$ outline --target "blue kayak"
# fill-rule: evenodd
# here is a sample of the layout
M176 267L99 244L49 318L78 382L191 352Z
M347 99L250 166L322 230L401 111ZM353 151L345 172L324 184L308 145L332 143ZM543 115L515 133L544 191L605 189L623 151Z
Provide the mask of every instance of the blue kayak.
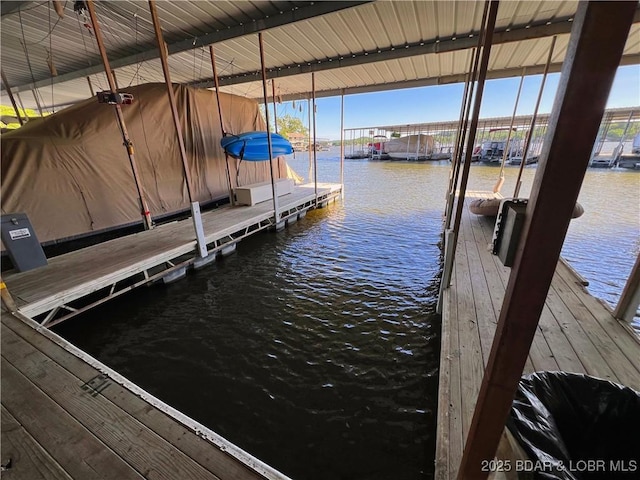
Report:
M253 131L235 135L229 135L221 139L221 145L227 154L235 158L248 161L262 161L269 160L268 138L266 131ZM279 134L271 133L272 153L274 158L281 155L285 155L293 153L293 148L290 142L285 138Z

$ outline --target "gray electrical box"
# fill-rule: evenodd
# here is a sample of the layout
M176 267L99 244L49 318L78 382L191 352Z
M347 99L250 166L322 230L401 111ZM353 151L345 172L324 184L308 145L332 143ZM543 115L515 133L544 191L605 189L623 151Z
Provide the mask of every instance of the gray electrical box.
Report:
M1 235L2 241L16 270L21 272L33 269L47 265L47 260L43 250L28 219L27 215L23 213L16 213L12 214L6 214L1 216Z
M524 224L527 200L511 199L513 200L504 200L501 204L498 217L496 223L493 242L493 253L496 254L505 266L510 267L513 265L517 249Z

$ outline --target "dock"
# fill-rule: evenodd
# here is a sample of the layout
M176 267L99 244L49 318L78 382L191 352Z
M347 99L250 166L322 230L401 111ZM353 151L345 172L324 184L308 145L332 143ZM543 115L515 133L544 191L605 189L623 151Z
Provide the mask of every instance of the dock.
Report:
M81 351L51 331L20 315L3 313L1 322L2 382L1 417L2 421L1 442L2 477L8 479L89 479L94 478L118 480L152 478L156 479L265 480L287 480L285 476L219 436L207 428L168 406Z
M150 230L119 238L49 259L47 266L21 273L9 272L3 274L3 279L20 313L39 322L44 326L52 326L139 286L164 278L179 276L185 273L187 267L202 261L195 257L196 240L191 219L156 226ZM220 254L233 251L237 242L250 235L269 228L278 228L305 215L309 209L323 206L339 197L341 190L341 184L319 183L316 191L315 185L311 183L294 187L293 193L279 197L279 219L275 220L271 200L251 206L223 206L201 214L208 253L206 260L213 259Z
M468 203L475 198L491 198L492 192L467 192L450 289L444 289L436 441L435 476L437 480L456 479L457 474L484 372L491 348L510 272L487 248L492 239L495 218L472 215L468 209ZM640 338L632 332L631 327L617 320L607 306L587 292L584 280L563 260L559 260L523 374L539 371L561 371L586 374L627 386L640 391Z
M17 308L16 312L3 312L1 324L2 360L2 476L8 479L56 478L155 479L283 480L287 477L182 413L165 404L54 333L48 327L144 284L162 279L195 264L195 235L190 218L158 226L154 229L123 237L49 259L47 266L25 272L4 274L4 280ZM269 228L276 229L303 217L309 209L322 207L339 197L342 187L338 184L305 184L294 188L293 193L279 197L279 216L275 219L271 200L252 206L223 206L202 214L209 260L223 253L233 251L237 242L250 235Z

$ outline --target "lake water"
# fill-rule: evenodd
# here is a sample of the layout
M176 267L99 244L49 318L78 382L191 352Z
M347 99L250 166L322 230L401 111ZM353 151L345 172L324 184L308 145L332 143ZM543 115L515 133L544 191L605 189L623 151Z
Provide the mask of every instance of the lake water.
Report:
M55 328L63 336L169 404L197 420L293 478L302 480L363 479L432 479L438 370L440 318L434 313L439 282L441 220L449 170L448 163L400 163L354 160L345 162L345 200L311 213L281 233L261 233L240 243L236 253L172 285L143 288ZM592 293L615 305L640 246L640 174L632 171L589 171L580 200L587 213L573 221L563 254L591 284ZM318 153L318 181L339 182L339 162L336 150ZM498 168L473 165L469 188L490 190L497 179ZM300 175L307 176L307 154L298 155L289 162ZM517 169L507 168L504 195L512 191ZM527 193L536 169L526 167L522 192Z

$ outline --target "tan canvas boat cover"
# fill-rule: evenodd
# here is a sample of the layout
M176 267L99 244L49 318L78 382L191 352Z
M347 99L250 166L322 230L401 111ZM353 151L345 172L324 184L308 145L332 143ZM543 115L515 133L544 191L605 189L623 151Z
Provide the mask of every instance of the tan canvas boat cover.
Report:
M27 213L41 244L142 221L141 210L130 163L112 105L98 103L94 97L45 118L31 121L23 127L1 136L1 204L3 213ZM134 96L134 104L122 106L125 123L134 146L134 156L152 218L190 208L189 201L175 129L173 123L165 84L146 84L123 89ZM219 143L222 136L215 92L174 84L178 110L194 191L194 200L205 202L228 197L229 191L224 153ZM266 129L257 102L238 96L221 94L221 100L225 133L235 133ZM270 179L269 162L240 162L238 184L245 185ZM229 158L231 184L236 187L237 160ZM285 160L280 157L276 169L280 176L286 176L287 168Z
M434 140L432 136L423 134L417 134L413 135L409 135L404 137L394 138L384 143L384 151L387 153L398 153L403 154L407 153L416 154L422 156L433 154Z

